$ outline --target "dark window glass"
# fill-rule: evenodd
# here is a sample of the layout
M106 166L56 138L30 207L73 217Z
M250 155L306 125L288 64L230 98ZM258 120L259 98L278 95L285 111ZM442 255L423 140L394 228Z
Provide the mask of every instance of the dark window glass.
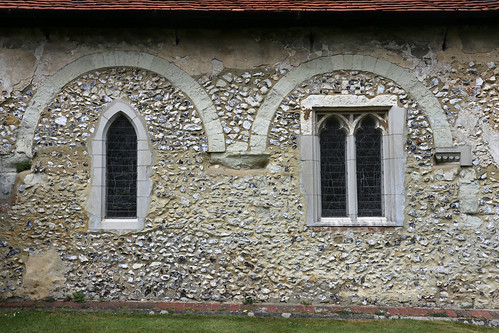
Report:
M134 128L128 119L121 115L113 121L108 131L106 141L106 218L135 218L137 205L137 137Z
M320 134L320 163L322 217L346 217L346 213L346 133L340 127L339 121L335 117L330 117L326 122L323 130Z
M382 180L381 153L382 135L381 130L376 128L376 121L369 116L362 120L361 125L355 136L356 142L356 166L357 188L358 210L358 217L382 216Z

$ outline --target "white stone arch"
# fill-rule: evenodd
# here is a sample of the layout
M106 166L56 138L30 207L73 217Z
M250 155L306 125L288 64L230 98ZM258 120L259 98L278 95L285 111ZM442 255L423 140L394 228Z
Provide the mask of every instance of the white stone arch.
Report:
M116 67L129 67L140 68L151 71L163 76L188 96L199 113L208 139L208 152L225 152L225 141L222 128L214 106L210 98L203 88L190 76L180 68L164 59L150 54L130 51L111 51L84 56L68 64L43 82L38 89L27 108L22 120L17 138L15 154L17 158L32 157L32 140L37 123L41 113L64 86L84 73L103 68Z
M147 126L145 120L137 111L124 101L120 100L116 100L109 104L100 117L96 130L90 139L89 152L92 159L91 168L91 176L92 184L87 205L87 209L89 216L89 230L141 230L144 225L144 219L147 214L152 186L151 177L153 157L153 149L147 133ZM136 219L106 219L105 214L106 192L106 182L105 178L106 170L106 139L108 130L113 121L121 114L125 115L134 127L137 137L137 215Z
M353 70L369 72L385 77L397 83L410 94L420 104L428 118L433 132L434 143L436 148L452 147L453 143L451 131L443 110L437 98L409 71L399 66L384 60L362 55L334 55L336 56L323 57L304 63L288 72L284 77L279 80L270 91L262 104L252 127L250 142L250 148L252 152L265 152L267 145L267 138L272 121L282 100L298 85L304 81L316 75L342 70Z

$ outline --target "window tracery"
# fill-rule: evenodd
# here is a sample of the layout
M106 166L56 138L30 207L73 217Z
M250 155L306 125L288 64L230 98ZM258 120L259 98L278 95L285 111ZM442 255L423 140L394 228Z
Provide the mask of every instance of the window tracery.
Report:
M312 95L302 101L303 111L301 121L302 135L300 139L300 151L302 163L302 182L307 204L307 224L314 226L395 226L403 224L404 180L405 155L403 150L405 110L397 106L396 96L386 95L368 99L363 96L338 96Z

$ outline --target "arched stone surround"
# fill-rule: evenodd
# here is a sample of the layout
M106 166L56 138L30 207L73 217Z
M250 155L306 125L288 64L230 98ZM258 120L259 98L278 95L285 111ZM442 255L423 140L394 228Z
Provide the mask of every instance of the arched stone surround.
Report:
M434 143L436 148L452 147L453 143L450 127L439 102L431 93L425 85L406 69L387 61L369 56L357 55L338 55L320 58L304 63L288 72L283 78L279 80L268 94L261 106L252 128L252 134L250 140L250 149L253 153L266 151L268 133L273 118L282 100L299 84L313 76L339 70L353 70L369 72L385 77L397 83L412 96L421 105L429 119L434 136Z
M101 68L116 67L132 67L145 69L163 76L186 94L190 98L201 117L208 139L208 152L225 152L225 142L222 128L214 107L209 97L203 88L190 76L175 65L159 57L150 54L128 51L113 51L93 54L82 57L67 65L43 82L34 96L26 111L21 123L17 140L15 154L18 159L24 156L31 158L32 152L32 140L35 128L41 113L55 96L64 86L84 73Z

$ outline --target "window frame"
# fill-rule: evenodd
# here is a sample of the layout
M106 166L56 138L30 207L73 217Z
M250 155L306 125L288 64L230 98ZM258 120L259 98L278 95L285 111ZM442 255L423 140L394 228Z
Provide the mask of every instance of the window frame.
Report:
M136 218L137 214L137 147L137 137L135 129L127 117L121 113L117 113L117 116L113 118L106 133L106 192L105 215L106 219L116 219L121 218L125 219ZM127 206L134 209L129 211L115 208L115 197L117 194L121 197L123 190L132 188L134 193L130 193L129 200L119 200ZM119 136L111 136L114 126L118 125L117 122L122 119L126 124L126 134L122 132ZM123 142L127 140L127 136L134 132L130 139L131 149L122 149L127 147ZM124 188L116 184L110 186L110 178L116 181L116 177L120 178L117 182L125 184ZM123 167L124 164L132 168L132 172L129 170L125 171ZM125 175L130 173L131 177Z
M146 123L143 117L125 101L118 100L111 103L101 115L98 124L90 141L89 150L92 160L91 168L92 182L89 198L87 202L87 209L89 216L89 230L112 230L121 232L130 231L138 231L144 228L144 220L149 208L150 195L152 187L152 183L150 178L151 174L153 157L151 144L146 129ZM108 131L111 125L119 115L125 116L133 126L135 130L137 138L137 214L136 218L106 218L106 140Z
M300 118L302 135L300 137L301 182L306 201L307 226L402 226L404 219L404 183L406 154L403 149L406 135L405 124L406 112L404 108L398 106L398 97L393 95L380 95L370 99L362 95L311 95L301 102L302 113ZM382 200L384 217L359 217L350 215L346 217L321 217L320 151L319 132L317 114L334 113L341 113L358 112L387 112L387 129L383 131L382 144L382 151L383 187ZM355 177L347 177L347 193L349 188L356 188ZM347 164L347 172L356 172L355 165L350 163L354 169ZM347 139L346 145L355 145L355 139Z

